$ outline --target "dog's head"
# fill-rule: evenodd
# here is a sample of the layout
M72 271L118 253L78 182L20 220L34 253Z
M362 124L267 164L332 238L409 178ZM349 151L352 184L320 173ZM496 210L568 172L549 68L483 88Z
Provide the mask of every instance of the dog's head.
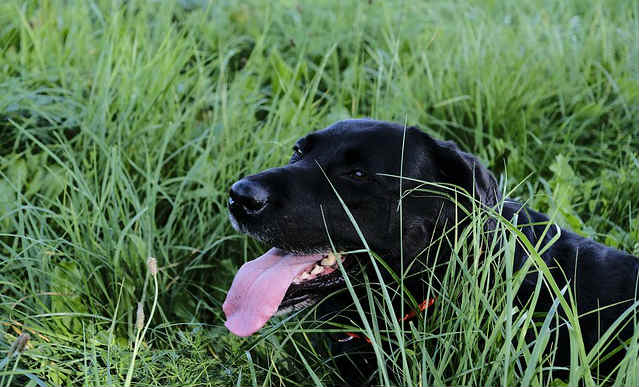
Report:
M345 252L364 248L363 242L354 224L358 226L370 249L392 261L403 248L405 256L416 255L446 223L455 221L460 215L455 213L459 206L469 207L473 201L492 207L499 199L494 177L474 156L460 151L454 143L436 140L418 129L380 121L358 119L341 121L304 137L295 144L290 162L283 167L273 168L240 180L231 187L228 208L234 228L274 247L261 257L244 265L236 276L223 307L227 317L226 327L240 336L247 336L260 329L272 315L308 306L343 283L337 264L342 261L345 268L354 267L348 255L333 255L331 251ZM453 186L460 187L474 199L454 194ZM403 195L401 216L403 228L400 241L400 188ZM432 186L422 182L442 184Z

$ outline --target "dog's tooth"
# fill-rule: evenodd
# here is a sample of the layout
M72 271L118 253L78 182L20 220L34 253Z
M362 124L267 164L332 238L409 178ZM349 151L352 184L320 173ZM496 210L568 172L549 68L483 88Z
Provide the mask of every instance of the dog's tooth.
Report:
M330 266L336 263L336 258L334 254L333 253L329 253L327 257L321 260L321 265L324 266Z
M311 273L311 275L316 275L320 273L324 270L321 266L315 265L312 270Z

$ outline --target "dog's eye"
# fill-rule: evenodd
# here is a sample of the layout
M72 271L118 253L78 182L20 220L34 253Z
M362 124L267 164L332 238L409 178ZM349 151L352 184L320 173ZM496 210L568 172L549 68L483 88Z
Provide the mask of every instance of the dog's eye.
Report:
M361 170L357 169L352 171L351 170L350 175L351 177L358 180L362 180L366 178L366 173Z

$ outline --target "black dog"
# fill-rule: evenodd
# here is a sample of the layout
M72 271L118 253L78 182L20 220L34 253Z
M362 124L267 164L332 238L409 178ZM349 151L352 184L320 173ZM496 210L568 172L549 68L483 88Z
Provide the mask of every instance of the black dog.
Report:
M292 311L314 304L327 294L346 285L336 266L338 258L349 273L357 274L356 256L333 256L331 242L337 251L351 251L363 248L363 242L335 193L339 194L350 211L370 249L386 259L396 273L400 271L400 250L405 258L422 254L425 264L446 261L450 255L450 248L426 249L427 245L453 225L468 222L460 213L460 208L471 209L474 204L500 211L501 216L509 220L517 213L519 223L526 238L534 245L543 237L542 246L559 234L559 238L541 255L560 290L568 283L573 290L586 351L590 349L610 325L637 300L639 259L634 256L605 246L568 231L546 226L548 217L508 200L497 206L501 199L494 177L474 156L460 151L454 143L436 140L418 129L372 120L346 120L304 137L297 142L289 164L241 179L231 187L228 206L232 225L238 230L274 247L261 257L244 265L236 275L224 305L228 328L237 335L248 336L260 329L274 314ZM421 183L408 179L399 179L400 171L402 176L425 182L439 183L440 195L406 195L402 201L403 238L400 242L399 191L408 192ZM555 364L569 365L570 347L566 325L560 328ZM527 276L518 293L519 302L525 303L534 291L538 275L533 273ZM352 303L350 294L326 304L322 312L327 316ZM413 277L406 286L416 298L427 296L423 278ZM535 308L540 311L548 311L555 298L550 291L542 291ZM525 249L519 244L515 253L514 269L520 268L529 257ZM634 326L631 321L620 331L619 341L632 337ZM346 352L356 347L339 339L333 347ZM454 201L447 186L460 188L470 195L458 195ZM489 232L495 225L494 219L486 222L484 229ZM598 313L586 313L603 307Z

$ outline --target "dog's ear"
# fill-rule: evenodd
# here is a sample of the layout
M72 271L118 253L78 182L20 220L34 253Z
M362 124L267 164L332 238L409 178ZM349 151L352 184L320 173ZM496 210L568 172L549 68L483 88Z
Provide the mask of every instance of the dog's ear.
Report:
M491 172L480 162L478 158L468 153L461 151L455 143L451 141L443 141L435 139L424 132L417 128L411 128L412 131L418 131L425 142L426 150L430 155L435 169L432 173L439 174L437 177L439 181L456 185L465 189L470 195L474 195L475 199L489 207L494 206L499 200L501 196L499 192L497 183Z

